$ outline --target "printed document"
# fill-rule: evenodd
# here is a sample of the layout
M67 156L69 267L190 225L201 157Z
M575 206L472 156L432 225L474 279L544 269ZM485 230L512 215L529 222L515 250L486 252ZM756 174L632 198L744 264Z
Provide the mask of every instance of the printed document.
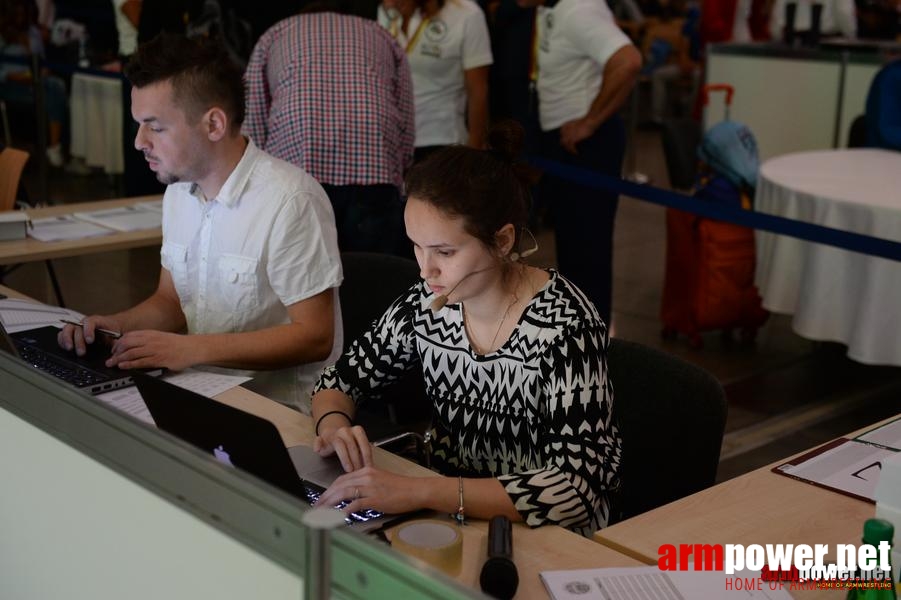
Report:
M77 212L72 214L79 219L118 231L125 232L157 228L161 227L162 216L161 212L137 205L86 212Z
M791 595L784 589L787 585L761 581L759 572L741 571L733 575L712 571L662 571L656 566L553 571L543 571L539 575L553 600L692 600L700 598L709 598L757 600L791 600Z

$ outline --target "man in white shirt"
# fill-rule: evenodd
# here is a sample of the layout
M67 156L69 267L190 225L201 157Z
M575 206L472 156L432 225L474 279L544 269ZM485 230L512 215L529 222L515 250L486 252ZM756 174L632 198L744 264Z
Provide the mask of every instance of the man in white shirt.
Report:
M115 21L118 37L118 51L120 56L125 57L130 56L135 50L137 46L138 27L142 5L142 0L112 0L115 16Z
M277 369L303 365L286 373L300 384L288 386L277 380L259 390L304 410L309 405L309 391L325 359L337 357L342 344L336 292L342 277L333 216L328 199L319 184L300 168L265 154L239 133L244 115L244 93L241 70L229 60L225 49L216 42L165 35L139 47L125 71L132 84L132 114L139 127L135 143L160 181L168 185L164 198L162 264L158 289L149 299L121 313L86 318L83 329L67 326L59 336L60 345L80 353L95 340L98 327L124 333L113 345L108 365L126 368L166 367L178 371L194 365L256 370Z
M541 154L552 160L619 178L625 147L625 130L618 112L632 90L641 66L641 54L617 26L605 2L589 0L517 0L521 7L537 6L536 19L535 70L541 130ZM618 194L594 189L562 178L545 175L541 189L542 199L553 211L556 234L557 263L561 273L580 287L595 305L605 322L610 325L612 286L612 237Z

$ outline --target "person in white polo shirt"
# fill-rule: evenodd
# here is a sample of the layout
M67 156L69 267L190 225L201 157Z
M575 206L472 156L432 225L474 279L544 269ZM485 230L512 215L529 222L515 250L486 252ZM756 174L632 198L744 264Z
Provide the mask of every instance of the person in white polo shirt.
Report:
M619 177L625 149L625 128L618 112L633 88L641 67L640 53L616 24L604 0L518 0L521 7L537 6L532 76L537 88L540 124L542 129L541 154L549 159ZM613 226L619 194L592 188L545 174L541 189L542 199L551 208L556 232L557 261L560 272L583 290L595 305L605 322L609 324L611 312Z
M412 74L415 110L415 134L416 161L434 149L451 144L465 144L478 148L485 146L488 120L488 72L493 60L485 15L477 4L471 0L386 0L379 6L378 20L406 51Z

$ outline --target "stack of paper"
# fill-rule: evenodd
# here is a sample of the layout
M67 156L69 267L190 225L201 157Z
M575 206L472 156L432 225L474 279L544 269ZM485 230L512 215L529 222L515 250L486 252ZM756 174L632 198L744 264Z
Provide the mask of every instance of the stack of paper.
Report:
M26 229L28 222L28 215L22 211L10 211L0 213L0 241L10 240L23 239L26 237Z
M75 212L74 216L82 220L119 231L125 232L157 228L161 227L162 217L161 212L139 205L121 207L87 212Z
M61 319L80 321L85 317L81 313L71 310L47 305L25 300L9 298L0 300L0 317L6 330L11 333L51 325L61 327Z
M44 218L32 220L33 228L28 230L28 235L35 239L46 242L80 239L90 237L113 234L114 230L76 219L71 214L61 216Z

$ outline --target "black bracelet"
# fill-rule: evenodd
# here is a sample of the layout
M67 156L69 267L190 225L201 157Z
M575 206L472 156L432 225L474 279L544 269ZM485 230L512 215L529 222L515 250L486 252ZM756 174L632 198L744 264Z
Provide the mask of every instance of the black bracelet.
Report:
M331 410L320 416L316 423L314 430L317 437L319 434L319 426L321 422L324 418L333 414L340 414L344 416L352 426L353 422L352 417L345 412L340 410Z

